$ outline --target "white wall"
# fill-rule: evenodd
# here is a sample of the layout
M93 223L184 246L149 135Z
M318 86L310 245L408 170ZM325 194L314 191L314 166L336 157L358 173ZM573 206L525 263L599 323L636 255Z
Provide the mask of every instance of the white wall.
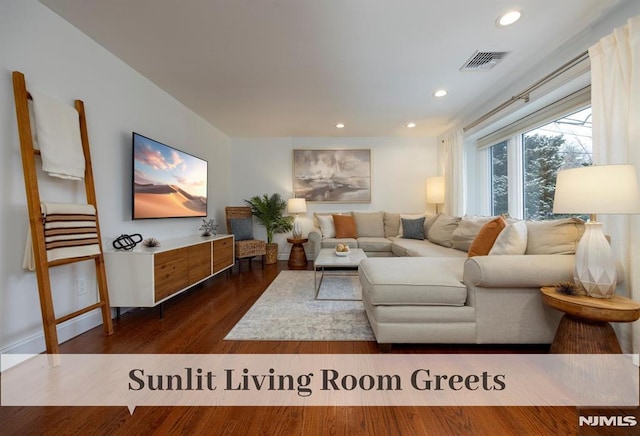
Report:
M0 161L2 180L0 187L0 249L3 253L0 268L0 352L40 352L44 350L37 286L34 273L25 272L21 266L27 226L26 201L16 124L11 72L17 70L25 74L28 88L39 91L71 104L76 97L85 101L102 234L107 244L122 233L141 233L143 237L164 238L196 234L200 219L184 219L131 221L131 132L135 131L203 158L209 161L209 216L222 223L230 187L230 142L229 138L41 4L33 0L3 0L0 4ZM56 314L60 316L93 301L96 297L78 296L75 288L78 279L88 280L90 289L95 289L95 279L90 265L78 264L52 269ZM44 175L41 192L44 201L83 201L84 197L82 183L52 180ZM79 320L71 321L58 328L61 341L102 322L95 312Z
M434 209L426 204L425 182L427 177L437 175L437 138L328 138L232 138L231 165L232 182L230 199L233 205L245 205L244 200L256 195L280 193L285 200L292 197L293 149L371 149L372 171L372 203L341 204L337 203L308 203L308 211L304 220L304 230L310 230L313 212L326 211L385 211L410 213ZM276 240L279 244L280 258L287 259L290 247L286 242L286 235L278 235ZM256 234L264 235L262 227L256 227Z

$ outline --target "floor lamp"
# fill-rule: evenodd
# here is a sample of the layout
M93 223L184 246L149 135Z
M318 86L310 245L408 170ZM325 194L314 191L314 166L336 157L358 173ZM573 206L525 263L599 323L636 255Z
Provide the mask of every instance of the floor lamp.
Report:
M438 204L443 204L445 201L445 181L443 176L434 176L426 179L426 200L428 204L436 204L436 213L438 213Z
M640 194L635 166L631 165L601 165L597 166L574 168L558 172L555 191L553 213L590 214L590 219L585 226L585 231L576 248L574 275L574 282L585 289L587 295L598 298L609 298L614 294L616 286L616 262L611 247L602 230L602 224L596 220L596 214L633 214L640 213Z

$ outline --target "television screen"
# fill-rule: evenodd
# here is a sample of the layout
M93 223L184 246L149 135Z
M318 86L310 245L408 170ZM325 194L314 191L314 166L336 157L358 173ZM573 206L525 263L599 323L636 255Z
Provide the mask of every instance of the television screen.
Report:
M189 217L207 217L207 161L178 150L133 132L133 197L132 214L134 219Z

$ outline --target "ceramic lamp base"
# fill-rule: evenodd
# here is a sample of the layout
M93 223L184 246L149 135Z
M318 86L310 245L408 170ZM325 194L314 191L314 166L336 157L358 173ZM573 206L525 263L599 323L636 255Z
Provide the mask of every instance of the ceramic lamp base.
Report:
M574 279L575 283L581 285L589 296L597 298L609 298L615 293L616 285L616 268L614 256L609 243L602 232L602 224L598 222L589 222L585 224L585 231L577 246L575 258Z
M293 225L292 235L294 239L301 239L302 237L302 231L301 227L300 222L296 216Z

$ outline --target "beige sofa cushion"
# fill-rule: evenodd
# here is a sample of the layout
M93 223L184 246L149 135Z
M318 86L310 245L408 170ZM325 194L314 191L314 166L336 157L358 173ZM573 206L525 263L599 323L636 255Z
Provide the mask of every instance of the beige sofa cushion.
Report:
M351 238L323 238L321 244L321 248L334 248L340 243L348 246L351 248L359 248L357 239Z
M453 248L464 251L468 251L469 248L479 232L482 226L493 219L495 217L487 216L463 216L458 225L452 234L452 244Z
M440 245L432 243L427 240L416 240L400 238L392 238L393 242L391 249L394 255L400 257L460 257L464 258L467 257L467 253L456 249L444 247Z
M522 221L513 221L507 220L508 224L499 235L489 253L489 255L521 255L526 252L527 242L527 235L528 235L526 222Z
M390 239L379 237L359 237L357 240L358 248L362 249L366 252L390 252L392 243Z
M464 258L368 258L361 262L359 268L359 274L367 300L373 305L416 305L461 306L465 304L467 296L467 290L462 281Z
M578 243L584 231L584 221L577 218L566 218L564 219L542 221L527 221L527 245L526 254L574 254Z
M400 222L400 213L394 213L384 212L384 233L387 238L395 237L399 234Z
M316 219L323 238L333 238L336 236L335 231L335 227L332 215L316 215Z
M355 220L358 237L377 237L382 238L385 236L384 223L384 212L378 212L369 213L359 212L353 212L352 214Z
M455 217L443 214L439 214L433 223L429 225L428 236L428 240L439 245L450 248L453 247L452 235L461 220L461 217Z

